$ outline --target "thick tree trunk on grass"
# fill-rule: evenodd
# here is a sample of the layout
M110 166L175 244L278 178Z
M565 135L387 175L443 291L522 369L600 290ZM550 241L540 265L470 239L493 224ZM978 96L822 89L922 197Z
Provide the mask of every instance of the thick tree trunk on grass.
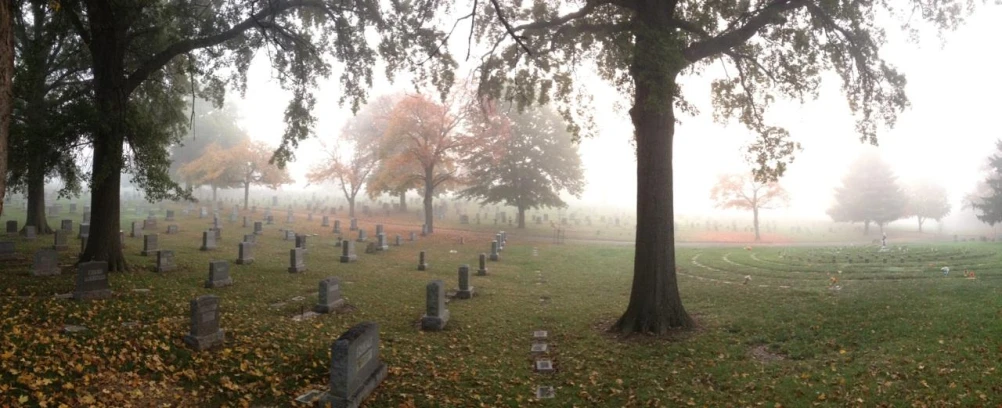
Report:
M630 71L635 81L635 99L630 113L635 129L637 153L637 215L634 275L629 304L626 311L610 330L625 333L648 333L663 334L672 329L693 327L693 322L684 309L680 298L676 279L673 223L672 156L675 119L673 112L673 93L676 77L681 67L672 67L671 61L678 60L681 56L668 54L675 32L667 23L671 17L664 11L671 8L654 1L648 1L646 5L650 10L638 13L635 22L643 27L636 30L633 60Z
M427 233L430 234L434 232L433 225L434 220L433 197L434 187L433 182L434 168L425 168L425 189L423 205L424 205L425 217L425 222L427 229Z
M758 242L761 240L760 235L759 214L759 211L757 207L753 207L753 221L755 236L755 241Z
M13 92L12 85L14 66L13 19L13 1L3 0L0 4L0 215L4 214L4 200L7 188L8 144L13 104Z
M244 210L248 210L249 194L249 183L245 182L244 185Z
M406 190L399 193L399 212L402 213L406 213L407 211L406 194Z
M34 226L38 234L49 234L53 232L47 222L44 185L45 183L44 171L41 167L41 158L34 158L31 163L28 176L27 213L24 227L30 226ZM23 227L21 233L26 233Z
M526 210L524 206L519 206L518 209L517 221L518 225L517 228L520 229L524 229L525 227L525 212Z

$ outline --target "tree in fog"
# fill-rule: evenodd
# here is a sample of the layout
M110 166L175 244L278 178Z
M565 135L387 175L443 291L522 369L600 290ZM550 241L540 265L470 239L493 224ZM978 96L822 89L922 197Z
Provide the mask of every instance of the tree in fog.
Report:
M915 216L917 220L919 232L922 232L924 222L929 219L935 220L938 224L942 218L949 214L951 210L951 206L948 200L948 195L946 190L943 186L926 181L907 187L907 204L905 210L905 217Z
M755 241L760 241L759 216L760 210L777 208L789 204L789 196L786 190L775 181L761 182L755 179L753 175L749 174L726 174L718 176L718 181L711 190L710 197L716 204L716 208L727 209L738 209L751 211L753 215L753 221L755 236Z
M465 144L463 156L461 161L465 174L462 182L468 186L459 192L461 197L479 200L482 205L499 203L517 208L517 228L525 228L525 210L549 207L566 207L566 203L560 198L560 191L566 191L577 198L582 193L585 183L583 178L580 155L560 115L550 106L535 107L521 112L488 102L481 106L470 107L474 110L469 116L470 142Z
M216 202L217 189L242 188L244 195L244 208L248 208L249 190L253 184L275 189L284 184L292 183L287 170L269 162L274 149L262 142L245 139L243 141L227 149L223 149L220 145L213 143L206 147L201 156L181 167L178 173L187 181L194 185L208 185L212 190L212 201Z
M966 200L975 211L978 219L992 226L1002 222L1002 139L996 142L996 152L988 158L985 178L979 185L978 189L968 196Z
M864 223L864 234L869 234L869 225L873 223L879 225L881 233L886 224L905 217L908 197L898 184L897 179L889 165L876 154L868 153L860 156L849 166L847 174L843 177L841 186L835 189L835 203L827 212L834 222Z
M326 182L335 182L341 189L349 205L349 217L355 218L356 197L377 165L376 152L369 146L361 146L357 144L353 144L343 137L335 145L328 149L326 153L328 157L321 162L314 165L307 174L308 181L312 184L318 184Z

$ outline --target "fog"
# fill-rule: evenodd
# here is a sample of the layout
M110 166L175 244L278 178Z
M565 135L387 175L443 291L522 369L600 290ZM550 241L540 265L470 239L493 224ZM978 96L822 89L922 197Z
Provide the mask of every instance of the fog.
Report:
M1002 56L994 52L995 40L1001 37L1002 6L986 6L957 31L945 34L942 43L935 37L923 39L921 46L906 41L893 29L883 55L906 75L912 107L901 114L896 128L880 132L878 151L892 166L903 184L924 178L946 186L953 209L947 224L960 213L961 197L975 187L984 159L994 151L994 141L1002 136L997 124L998 95L1002 95L1002 80L995 70L1002 65ZM854 121L839 88L840 80L834 76L826 80L820 98L802 105L797 101L777 102L767 117L773 124L786 127L803 148L781 181L792 197L788 208L764 213L764 217L828 219L825 212L847 164L869 146L862 144L854 130ZM752 138L752 134L737 123L723 124L713 122L709 86L712 79L725 73L718 67L682 79L684 95L701 111L697 117L682 116L675 138L675 208L678 215L716 215L708 193L719 173L746 171L749 167L741 160L741 150ZM588 185L580 200L569 200L571 206L606 206L632 211L635 193L636 168L632 144L632 126L625 110L617 106L629 106L622 94L592 78L598 134L581 142L580 149ZM241 111L240 124L252 138L277 145L284 130L283 109L290 94L281 90L262 54L250 68L246 98L229 95ZM289 171L297 184L285 186L283 190L322 190L315 186L306 187L305 169L321 158L319 139L333 139L351 112L336 103L341 94L336 70L329 81L321 82L315 114L318 118L315 138L301 143ZM395 85L387 82L379 69L370 95L413 89L406 77L400 77ZM465 55L465 42L453 42L454 53Z

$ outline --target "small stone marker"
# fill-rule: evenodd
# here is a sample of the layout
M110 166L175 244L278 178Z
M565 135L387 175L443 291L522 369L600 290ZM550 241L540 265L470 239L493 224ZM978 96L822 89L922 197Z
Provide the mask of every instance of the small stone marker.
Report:
M485 276L488 274L488 270L486 266L486 254L480 253L478 259L478 265L477 276Z
M401 246L401 237L398 233L396 236L395 234L395 246Z
M140 225L138 221L133 221L131 224L131 228L130 237L134 238L138 238L142 236L142 231Z
M290 230L285 230L284 232L284 236L283 240L288 241L292 241L296 239L296 235L294 231Z
M337 339L331 348L330 390L321 397L321 406L330 406L334 408L357 408L387 376L387 366L379 359L379 349L380 343L378 325L373 322L364 322L351 328Z
M548 336L548 332L544 330L537 330L533 332L533 339L538 340L543 340L547 338Z
M420 251L419 254L419 263L417 269L417 270L422 271L423 271L427 270L429 265L426 262L426 251Z
M536 393L536 399L551 399L555 397L555 392L553 386L538 386Z
M107 298L112 295L109 284L107 272L108 268L108 263L104 261L93 261L78 264L76 280L76 285L73 294L73 299L78 300L86 300Z
M166 213L165 217L165 221L170 222L176 221L175 220L175 212L172 210L167 210Z
M329 216L325 215L322 218L322 227L329 227Z
M545 353L549 350L547 344L543 343L535 343L531 345L530 353Z
M15 250L15 246L14 242L10 241L0 241L0 260L10 259L14 258L16 254Z
M375 235L377 235L377 236L382 233L384 233L384 228L382 224L377 224L375 230Z
M297 234L295 237L295 248L299 248L303 250L304 252L308 252L307 245L307 240L308 236L303 234Z
M198 297L190 302L191 322L190 334L184 336L184 342L197 351L202 351L223 344L225 337L225 332L219 328L220 315L219 306L219 297L211 295L207 295Z
M257 221L252 225L254 225L253 234L256 235L261 235L263 232L263 227L262 222L258 221Z
M358 226L357 219L355 218L351 218L350 221L350 231L354 231L358 230Z
M354 250L354 242L347 239L342 241L342 254L340 258L340 263L349 263L357 261L357 256Z
M68 250L68 236L69 232L61 229L55 231L54 236L54 244L52 249L57 251Z
M470 284L469 265L463 265L459 267L458 274L459 287L455 298L462 299L469 299L473 297L474 289Z
M490 260L493 261L499 261L500 257L498 251L498 241L492 241L491 246Z
M81 223L79 225L78 238L85 238L89 237L89 228L90 224L88 223Z
M236 264L241 265L247 265L253 263L254 259L253 254L253 248L254 244L249 242L242 242L238 244L238 257L235 262Z
M167 228L166 234L171 235L179 233L179 229L178 225L174 224L169 224Z
M61 223L60 230L68 232L72 232L73 222L72 220L61 220Z
M202 245L200 248L201 251L207 251L216 249L216 245L215 232L211 231L204 231L202 235Z
M23 237L27 240L33 240L37 239L37 234L36 227L34 226L25 226L24 229L25 233L25 237Z
M31 268L31 276L52 276L61 274L58 264L58 253L53 249L39 249L34 256L34 261Z
M7 235L16 235L18 232L17 224L18 224L16 220L8 220L6 223L6 231Z
M414 242L412 241L416 241L416 233L412 231L412 232L409 233L409 241Z
M341 224L340 220L335 220L334 223L334 225L332 233L336 234L340 234L341 232Z
M256 244L256 235L252 234L248 234L244 235L242 243L243 242L248 242L246 243Z
M211 261L210 264L209 278L205 283L205 288L218 288L232 285L233 281L229 274L229 263L223 259L218 261Z
M552 373L554 370L551 360L547 359L541 359L535 361L535 368L537 372L544 373Z
M171 250L161 250L157 252L156 268L156 272L160 272L160 273L173 271L176 267L174 259L174 252Z
M301 248L294 248L290 250L290 266L288 269L288 273L300 273L306 271L305 260L305 251Z
M363 229L358 229L358 235L357 242L366 242L367 240L367 235L365 230Z
M318 295L319 299L318 304L314 307L314 311L318 313L330 313L343 306L345 302L340 291L340 280L336 277L328 277L319 282L319 290Z
M159 250L158 243L158 234L148 234L143 237L144 240L143 249L141 252L141 256L148 256L155 253Z
M376 250L379 251L387 251L389 247L386 241L386 234L381 232L377 234Z
M438 331L443 329L448 321L450 316L449 310L445 306L445 293L443 280L433 280L426 285L426 313L421 320L421 329L427 331Z

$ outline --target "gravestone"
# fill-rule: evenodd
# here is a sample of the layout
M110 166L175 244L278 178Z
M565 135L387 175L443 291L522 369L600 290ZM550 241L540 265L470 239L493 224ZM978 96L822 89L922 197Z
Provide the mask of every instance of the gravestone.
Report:
M71 214L75 214L77 211L77 204L75 203L70 203L69 206L69 211Z
M174 210L168 210L166 211L165 220L167 222L171 222L175 221L175 214Z
M253 263L254 259L253 254L253 243L247 242L242 242L238 244L238 257L235 262L236 264L241 265L247 265Z
M72 232L73 222L72 220L61 220L60 230L68 232Z
M263 227L262 222L258 221L254 223L253 235L261 235L263 232Z
M246 234L248 235L244 235L242 242L247 242L252 244L256 244L256 237L258 236L251 234Z
M319 282L318 303L314 308L315 313L330 313L343 306L345 302L340 291L340 280L336 277L328 277Z
M384 233L384 228L382 224L377 224L375 230L375 235L377 235L377 236L382 233Z
M307 271L305 264L305 253L304 249L300 248L294 248L290 250L290 266L288 269L288 273L299 273Z
M426 286L426 313L421 319L421 329L427 331L436 331L443 330L450 317L449 311L445 306L445 293L443 281L439 280L430 281Z
M176 234L179 232L179 228L177 224L170 224L167 229L166 234L173 235L171 234Z
M35 226L30 226L30 225L24 227L25 235L24 239L29 240L33 240L37 239L37 235L36 228Z
M68 250L68 232L64 230L57 230L54 234L54 244L52 249L57 251Z
M354 250L354 242L347 239L342 241L342 254L340 258L340 263L349 263L357 261L357 256Z
M363 229L358 229L358 235L357 242L366 242L367 240L367 235L365 230Z
M90 221L91 215L90 211L84 211L82 215L82 223L89 223Z
M500 233L499 233L495 235L495 240L498 244L498 252L503 251L504 245L502 237Z
M273 225L274 221L274 220L273 216L269 215L266 217L266 221L267 225Z
M358 230L358 226L357 219L355 218L351 218L350 221L350 231L354 231Z
M490 260L493 261L499 261L500 258L498 252L498 242L496 241L492 241L491 246Z
M460 216L460 223L464 225L469 224L469 219L468 215L464 215L466 214Z
M148 219L143 221L143 229L146 230L153 230L157 229L157 221L154 219Z
M416 270L423 271L427 270L429 266L426 262L426 251L420 251L419 254L419 263L417 268L418 269Z
M473 297L474 289L470 284L469 265L463 265L459 267L458 274L459 287L455 298L462 299L469 299Z
M339 337L333 344L331 354L330 390L321 397L321 406L329 406L333 408L357 408L387 376L387 366L379 360L379 347L380 343L377 323L371 322L364 322L353 327Z
M289 230L285 230L287 231L284 231L284 236L283 240L287 241L296 239L296 235L294 231Z
M340 220L335 220L334 223L333 232L331 233L337 234L341 234L341 225Z
M138 238L142 236L141 227L138 221L133 221L131 224L131 228L130 237L134 238Z
M200 207L199 212L199 219L206 218L208 215L207 211L205 207Z
M479 254L477 276L485 276L488 274L488 270L486 266L486 261L487 255L483 253Z
M395 246L401 246L401 237L398 233L396 236L395 234Z
M428 229L427 224L422 224L421 236L427 236L428 234Z
M52 276L61 274L58 264L58 253L53 249L39 249L34 256L34 261L31 268L31 276Z
M157 252L156 268L156 272L169 272L175 270L176 266L174 259L174 252L171 250L161 250Z
M89 223L81 223L78 228L79 230L78 234L78 238L85 238L89 237Z
M19 232L17 226L18 224L16 220L8 220L6 223L6 231L7 235L15 235Z
M412 231L409 235L409 241L414 242L412 241L416 241L416 233Z
M202 235L202 245L200 248L201 251L207 251L216 249L216 245L215 232L211 231L204 231Z
M376 250L379 251L387 251L389 247L386 241L386 237L385 233L378 233L377 235Z
M242 228L246 228L249 227L250 223L249 222L249 217L245 216L243 217L242 218Z
M107 272L108 268L108 263L104 261L93 261L78 264L76 279L76 285L73 294L73 299L78 300L102 299L111 297L112 293L110 289Z
M325 215L322 218L322 227L329 227L329 216Z
M304 252L308 252L307 244L307 240L308 236L303 234L300 234L295 236L295 248L299 248L303 250Z
M153 254L159 250L158 245L158 234L148 234L143 237L144 241L143 245L143 249L141 252L141 256L147 256Z
M198 351L206 350L213 347L222 345L225 338L225 332L219 328L220 313L219 308L219 297L211 295L207 295L196 298L190 302L191 324L190 333L184 336L184 342L192 348Z
M16 255L14 242L10 241L0 241L0 260L13 259Z
M218 288L232 285L233 281L229 274L229 264L226 260L210 261L209 279L205 283L205 288Z

